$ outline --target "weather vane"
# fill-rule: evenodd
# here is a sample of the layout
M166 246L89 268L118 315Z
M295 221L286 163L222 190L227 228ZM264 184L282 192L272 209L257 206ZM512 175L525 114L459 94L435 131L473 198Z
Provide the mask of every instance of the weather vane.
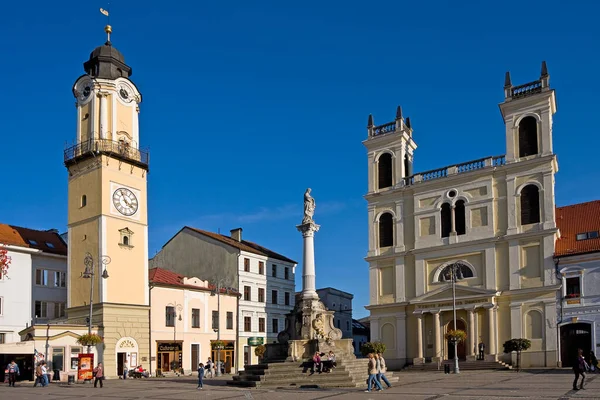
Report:
M108 2L107 5L107 9L100 8L100 12L107 17L107 24L105 27L105 31L107 34L107 44L110 44L110 36L112 32L112 28L110 24L110 18L109 14L110 2Z

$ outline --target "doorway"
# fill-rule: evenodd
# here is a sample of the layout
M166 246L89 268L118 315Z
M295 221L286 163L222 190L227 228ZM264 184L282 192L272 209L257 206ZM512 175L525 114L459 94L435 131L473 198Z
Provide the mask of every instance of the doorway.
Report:
M459 360L466 360L466 345L465 341L457 343L457 351ZM455 356L454 350L454 345L449 339L447 342L448 356L448 360L453 360ZM466 332L466 325L464 321L460 320L456 320L456 330L462 330ZM454 320L452 320L447 326L446 332L454 329Z
M200 362L200 345L198 344L192 344L191 347L191 369L189 370L193 371L197 370L198 366Z
M560 330L561 350L561 361L563 367L572 367L577 354L577 349L582 349L584 357L588 358L591 350L591 342L592 338L591 331L591 325L588 323L575 323L561 326Z
M170 354L165 352L166 353L161 353L161 367L163 372L170 371Z
M119 352L117 354L117 372L118 376L122 376L123 374L124 369L124 365L127 360L127 353Z

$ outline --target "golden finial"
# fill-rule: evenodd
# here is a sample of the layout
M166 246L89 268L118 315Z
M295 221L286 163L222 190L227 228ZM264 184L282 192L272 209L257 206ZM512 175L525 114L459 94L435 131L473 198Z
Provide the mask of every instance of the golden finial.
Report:
M106 25L104 29L107 35L107 42L110 43L110 36L112 32L112 28L111 25Z

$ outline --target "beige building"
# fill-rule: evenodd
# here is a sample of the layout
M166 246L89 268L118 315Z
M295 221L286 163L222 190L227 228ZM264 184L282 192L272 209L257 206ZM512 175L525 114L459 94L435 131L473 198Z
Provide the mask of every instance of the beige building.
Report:
M505 124L506 155L484 158L420 173L413 173L412 167L417 148L409 118L404 119L399 107L395 121L377 126L369 116L368 137L364 142L368 153L368 177L369 250L366 258L370 268L370 320L372 341L381 340L387 345L386 356L389 364L396 367L409 363L433 362L454 357L454 349L444 338L445 331L453 327L452 290L447 278L452 265L460 270L457 290L457 328L467 332L467 341L458 346L459 359L475 359L477 344L483 341L487 360L510 360L510 356L503 353L503 343L512 338L530 338L533 347L523 354L522 366L555 366L557 361L556 298L560 285L555 276L552 256L557 232L555 221L554 176L558 169L556 157L552 149L552 122L556 107L555 92L549 86L549 76L544 62L539 80L514 87L507 72L500 111Z
M208 357L222 362L226 373L234 373L235 353L237 333L237 305L239 297L238 292L222 289L220 296L216 296L216 289L207 282L195 277L188 278L176 273L159 268L153 268L149 272L151 309L151 357L153 369L159 369L162 373L182 368L186 374L197 369L199 362L206 363ZM222 343L220 351L217 347L218 330L220 330L219 339Z

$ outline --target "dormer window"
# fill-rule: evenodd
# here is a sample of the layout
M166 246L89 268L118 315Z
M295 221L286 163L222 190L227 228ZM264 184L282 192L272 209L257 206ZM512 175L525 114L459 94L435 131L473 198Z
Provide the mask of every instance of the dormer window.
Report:
M591 232L578 233L576 236L576 240L578 241L582 240L595 239L599 237L600 237L599 232L600 231L589 231Z
M45 245L49 248L54 249L55 247L52 243L48 242L45 242Z
M28 239L29 244L34 245L32 246L36 246L38 245L37 241L30 239Z
M120 239L119 246L129 248L133 248L132 241L132 237L134 233L134 232L129 229L126 226L126 228L119 230L120 234Z

